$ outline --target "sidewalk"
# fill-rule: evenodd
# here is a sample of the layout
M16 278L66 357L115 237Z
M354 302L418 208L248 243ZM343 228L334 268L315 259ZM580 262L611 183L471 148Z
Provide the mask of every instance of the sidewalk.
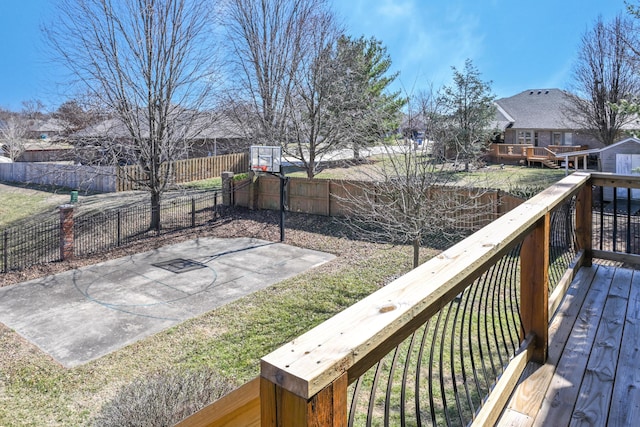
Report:
M36 345L66 367L77 366L97 358L196 316L333 259L333 255L277 243L248 238L226 239L204 238L165 247L152 251L121 258L39 279L0 288L0 321Z

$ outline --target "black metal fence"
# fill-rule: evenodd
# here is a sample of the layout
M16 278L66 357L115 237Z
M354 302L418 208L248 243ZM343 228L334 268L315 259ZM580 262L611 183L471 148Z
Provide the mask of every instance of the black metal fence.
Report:
M84 213L75 215L73 228L74 256L84 256L104 252L130 243L162 234L211 223L223 215L221 193L216 191L162 200L160 207L160 229L151 228L152 209L148 203L142 203L125 207ZM61 247L61 227L59 218L53 217L38 223L9 228L0 233L0 272L21 270L34 265L62 260Z
M593 248L599 250L640 255L640 190L631 188L595 187L593 226L594 224Z
M416 426L468 426L520 345L523 327L520 312L520 278L522 241L520 242L448 304L428 320L394 350L384 357L350 386L349 426L371 425ZM549 244L549 289L554 290L576 254L575 219L576 202L574 197L551 212Z
M7 229L1 232L0 249L0 271L5 272L12 270L20 270L33 265L50 262L59 261L61 257L60 248L60 221L56 218L52 218L24 227L16 227Z

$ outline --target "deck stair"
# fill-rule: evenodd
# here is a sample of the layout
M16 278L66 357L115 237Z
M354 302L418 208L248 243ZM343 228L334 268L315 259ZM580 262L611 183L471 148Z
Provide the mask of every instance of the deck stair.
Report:
M554 169L559 169L559 168L558 164L554 161L549 159L544 159L540 160L543 165L549 168Z

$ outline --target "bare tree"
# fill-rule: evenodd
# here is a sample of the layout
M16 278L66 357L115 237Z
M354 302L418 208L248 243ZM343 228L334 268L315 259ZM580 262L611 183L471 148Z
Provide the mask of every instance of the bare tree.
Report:
M448 148L453 150L456 156L456 161L464 161L464 170L469 171L470 162L477 160L483 153L493 131L489 126L495 115L494 96L491 90L491 83L480 80L480 72L468 58L462 71L453 67L453 85L443 88L440 103L446 108L449 121L448 139L444 141Z
M26 149L27 138L31 122L25 115L18 113L14 113L3 110L0 114L0 147L5 153L7 157L14 161L18 159Z
M291 92L287 99L286 109L289 113L284 128L287 144L283 147L286 154L299 160L306 171L309 178L313 178L317 171L317 167L322 157L343 144L343 121L341 116L334 113L333 104L335 100L337 74L335 64L335 50L340 31L336 25L334 15L328 11L313 14L309 18L309 27L314 29L307 36L305 45L300 56L300 62L291 80Z
M372 168L361 181L346 185L346 196L341 197L340 201L347 213L347 223L362 236L378 241L413 245L413 266L418 267L420 247L427 241L440 244L453 242L493 220L493 200L482 196L488 192L480 187L475 188L468 183L462 188L455 187L456 176L441 163L434 161L428 150L416 150L399 142L394 148L390 146L387 155Z
M395 93L388 93L387 88L397 75L386 75L391 62L383 46L375 39L352 39L343 35L334 23L336 18L327 10L323 14L311 16L313 32L309 34L301 61L293 77L286 131L287 145L284 153L300 160L309 178L313 178L321 159L326 155L338 149L353 149L354 158L359 159L360 149L381 141L385 134L398 128L400 110L406 102Z
M449 112L443 98L431 84L427 89L423 90L416 95L409 98L410 111L413 116L413 120L420 125L424 134L424 138L425 148L428 148L434 161L441 163L446 162L446 148L445 143L448 138L448 132L451 120L448 116Z
M55 118L60 120L65 127L65 133L69 135L89 127L96 124L100 121L108 118L106 113L99 110L99 108L84 97L77 97L63 102L52 115Z
M75 78L78 87L96 99L119 121L126 131L129 152L134 154L136 163L145 171L145 178L139 182L150 194L152 212L151 227L158 228L160 223L159 205L161 197L170 181L171 167L161 167L185 153L185 143L198 134L199 113L209 96L214 72L212 68L211 3L193 0L60 0L58 9L59 20L45 29L53 49Z
M322 12L326 8L327 0L228 0L223 11L227 28L227 39L231 50L230 65L235 85L231 88L229 102L238 106L238 116L256 143L270 145L287 144L285 128L289 117L290 99L294 77L302 59L308 38L318 28L310 28L317 22L309 18ZM257 122L258 126L251 126L247 120Z
M22 114L26 119L35 121L36 120L41 120L47 117L44 111L46 110L45 105L41 100L35 99L30 100L22 101Z
M573 69L573 78L572 93L567 93L571 107L567 114L567 118L577 123L605 145L609 145L618 140L625 125L633 121L636 116L613 106L623 100L633 98L640 92L640 82L632 59L634 43L631 39L637 31L632 20L617 15L610 23L604 22L600 16L594 25L582 37L577 61Z

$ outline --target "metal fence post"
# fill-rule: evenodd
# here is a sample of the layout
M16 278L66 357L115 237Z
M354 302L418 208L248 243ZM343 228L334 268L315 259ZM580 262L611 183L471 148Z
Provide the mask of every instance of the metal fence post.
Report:
M117 247L120 247L121 245L121 210L118 210L117 213Z
M196 206L194 197L192 197L191 200L191 227L194 228L196 224L195 221L195 216L196 218L195 212Z
M8 267L8 231L4 229L3 236L3 268L2 272L5 273L9 270Z
M213 220L217 219L218 215L217 209L218 195L218 191L214 192L214 196L213 213Z

